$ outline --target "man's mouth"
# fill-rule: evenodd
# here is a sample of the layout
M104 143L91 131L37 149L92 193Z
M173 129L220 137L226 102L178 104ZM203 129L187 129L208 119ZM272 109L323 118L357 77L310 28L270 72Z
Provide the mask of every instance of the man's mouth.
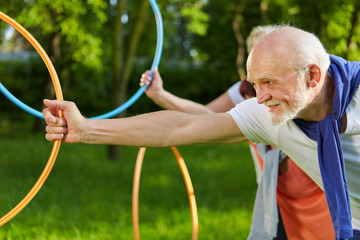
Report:
M281 105L281 103L266 103L265 105L267 106L270 111L272 111L276 109L277 107Z

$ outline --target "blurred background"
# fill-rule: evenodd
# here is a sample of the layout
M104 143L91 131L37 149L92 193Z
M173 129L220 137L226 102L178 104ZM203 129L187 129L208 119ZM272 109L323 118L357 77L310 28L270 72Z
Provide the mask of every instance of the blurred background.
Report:
M318 36L330 53L352 60L360 60L360 29L359 22L360 0L329 0L325 1L293 0L158 0L164 24L164 47L159 69L164 81L164 88L181 97L191 99L205 104L221 94L234 83L246 77L245 65L247 56L246 39L254 26L271 24L289 24L314 33ZM20 23L38 40L50 57L59 75L65 99L75 101L84 115L90 117L107 112L120 105L136 92L141 74L151 66L156 47L156 26L153 13L147 0L0 0L0 10ZM51 176L53 184L41 191L45 201L53 203L44 211L45 204L33 202L24 210L28 212L9 223L0 232L0 239L132 239L129 205L120 204L114 199L115 212L105 201L102 206L79 210L83 213L73 218L74 208L74 198L79 197L70 176L80 171L79 186L88 187L87 200L98 194L112 198L115 192L129 204L131 190L119 193L121 185L130 188L136 149L110 146L70 146L60 151L65 160L56 166L63 164L65 171L59 178ZM254 172L247 146L243 145L183 147L190 172L195 178L194 188L201 193L198 198L200 209L200 233L207 233L199 239L240 239L246 238L250 224L253 200L256 187ZM3 216L27 192L39 174L48 153L49 144L43 138L44 122L19 109L0 94L0 114L1 212ZM33 108L41 110L43 98L55 98L51 80L44 63L30 44L9 25L0 21L0 80L11 93ZM170 196L163 202L155 198L144 202L142 211L148 211L147 223L149 231L143 239L189 239L191 235L190 216L179 217L170 216L178 221L169 225L166 213L155 220L150 217L153 204L160 201L159 211L169 212L170 208L187 207L186 192L182 192L183 196L181 203L172 205L166 211L165 205L174 199ZM159 177L153 182L169 188L170 180L158 173L156 169L161 169L161 159L174 164L173 169L177 172L175 161L171 155L156 148L156 164L152 173ZM106 238L104 234L86 235L90 230L99 233L100 229L92 228L91 211L108 206L104 211L114 213L113 217L101 214L94 216L105 221L104 232L115 231ZM144 96L119 117L154 111L161 109ZM94 174L104 174L101 169L109 172L109 180L105 177L97 190L91 191L95 183L88 183ZM52 236L49 229L54 228L58 220L67 217L66 223ZM175 232L166 230L185 222L186 226ZM210 184L216 175L216 181L225 181ZM181 175L176 176L182 186ZM208 169L199 169L209 163ZM90 201L100 203L102 198ZM97 169L93 174L88 168ZM150 189L145 195L152 196ZM46 216L53 218L41 221ZM64 194L64 200L57 201ZM220 211L226 215L216 215ZM59 187L66 192L57 191ZM39 215L36 221L33 215ZM163 173L170 174L167 169ZM212 176L209 169L214 171Z

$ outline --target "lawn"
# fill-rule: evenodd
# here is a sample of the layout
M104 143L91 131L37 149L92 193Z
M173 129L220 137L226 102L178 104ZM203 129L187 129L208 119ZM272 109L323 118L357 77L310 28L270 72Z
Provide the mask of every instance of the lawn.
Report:
M133 174L138 148L132 147L123 147L123 158L117 162L109 161L106 156L106 146L62 144L55 166L44 186L26 208L0 229L0 240L42 239L46 240L65 239L105 240L109 239L133 239L131 204ZM208 145L181 147L178 149L184 158L193 182L199 215L199 239L246 239L249 230L256 187L254 169L247 144ZM176 161L169 148L150 148L146 154L142 171L139 203L141 239L191 239L192 229L188 198L182 176ZM23 137L11 137L7 134L0 136L0 183L0 213L1 217L13 208L29 191L40 175L48 159L52 145L44 139L43 134L27 135Z

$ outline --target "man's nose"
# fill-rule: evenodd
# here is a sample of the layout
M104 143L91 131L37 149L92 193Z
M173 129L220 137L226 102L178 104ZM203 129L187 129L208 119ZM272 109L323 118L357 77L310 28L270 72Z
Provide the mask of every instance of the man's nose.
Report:
M258 87L256 88L257 100L259 104L262 104L271 99L271 95L264 89L262 87Z

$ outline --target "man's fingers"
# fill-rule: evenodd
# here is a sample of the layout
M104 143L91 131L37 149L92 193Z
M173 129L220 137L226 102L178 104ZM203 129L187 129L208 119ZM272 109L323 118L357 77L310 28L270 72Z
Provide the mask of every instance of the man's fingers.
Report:
M68 132L68 128L64 127L58 127L47 125L46 128L46 132L50 134L66 134Z
M150 77L151 73L148 69L146 72L141 75L140 84L140 86L149 85L151 83L151 79Z
M78 127L86 120L81 114L78 110L76 105L72 102L67 101L49 100L45 99L44 104L48 107L43 110L43 115L45 120L47 124L46 129L46 140L51 141L61 140L64 142L78 142L80 138L79 139ZM64 117L58 117L58 111L63 111Z
M44 99L43 101L44 105L48 107L53 109L64 110L64 109L59 108L61 107L61 103L60 102L62 101L54 100Z
M52 141L61 140L64 136L64 134L53 134L47 133L45 136L45 137L48 141Z
M45 120L47 124L55 124L56 122L56 118L51 110L52 109L46 108L42 111L42 112Z
M140 86L143 86L147 84L148 82L146 79L142 78L140 80Z
M72 102L66 101L54 100L44 99L43 101L44 105L45 105L51 109L62 110L66 110L71 108L76 105Z
M62 127L67 126L67 123L65 119L63 118L56 117L55 115L57 111L57 110L47 108L45 109L44 109L42 113L43 113L44 118L47 124L55 126L59 126Z
M151 73L152 72L148 70L141 75L142 80L143 78L147 79L150 78Z

